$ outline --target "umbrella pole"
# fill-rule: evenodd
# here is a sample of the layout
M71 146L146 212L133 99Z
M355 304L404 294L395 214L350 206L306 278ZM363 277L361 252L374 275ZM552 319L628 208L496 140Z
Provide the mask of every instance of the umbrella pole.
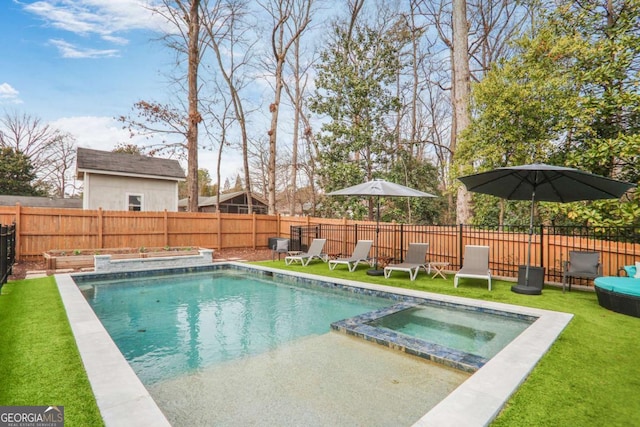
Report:
M378 264L379 238L379 234L380 206L380 198L378 195L377 199L376 216L377 223L376 221L376 239L375 260L375 270L378 270Z
M383 270L378 270L378 256L379 236L379 232L380 210L380 196L377 196L377 205L376 220L375 253L374 269L367 270L367 274L376 276L384 274Z
M535 189L532 193L531 206L530 218L528 242L527 257L527 261L525 273L525 286L529 286L529 273L531 261L531 247L533 231L534 204L535 200Z

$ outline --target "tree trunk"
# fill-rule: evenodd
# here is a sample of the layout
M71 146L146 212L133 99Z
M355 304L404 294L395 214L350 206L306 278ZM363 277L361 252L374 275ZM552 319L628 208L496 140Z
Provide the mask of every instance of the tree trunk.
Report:
M198 109L198 81L199 50L198 47L200 26L199 15L199 0L192 0L189 15L188 69L188 91L189 121L187 133L188 161L188 180L187 184L188 192L188 210L192 212L198 212L198 125L202 119Z
M454 125L452 132L451 152L455 153L457 139L470 123L469 101L470 97L470 76L468 46L468 23L466 15L466 0L453 0L453 65L452 69L453 77L453 95ZM456 223L466 223L471 219L470 202L470 195L464 186L460 185L457 192L456 211Z
M290 215L295 215L296 211L297 191L298 159L298 147L299 135L301 108L301 102L302 98L300 85L299 64L299 45L296 41L295 51L296 55L295 62L295 69L294 73L295 77L294 113L293 132L292 151L291 172L290 189L291 193L290 204Z
M283 86L282 76L284 61L284 56L279 56L277 60L275 79L276 79L275 96L274 103L270 104L271 120L271 127L269 131L269 148L268 171L268 214L273 216L276 212L276 152L277 130L279 105Z

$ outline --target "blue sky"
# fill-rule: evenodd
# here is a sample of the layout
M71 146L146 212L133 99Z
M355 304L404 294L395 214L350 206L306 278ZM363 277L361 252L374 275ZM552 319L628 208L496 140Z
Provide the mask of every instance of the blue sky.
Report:
M142 6L143 0L1 0L0 6L0 112L16 111L40 118L54 126L75 136L77 146L107 150L111 150L120 142L132 142L115 117L129 114L134 103L141 99L162 101L168 85L164 75L171 71L173 55L159 41L153 41L160 33L163 23ZM235 177L241 163L235 156L226 162L228 175ZM215 164L202 153L200 164L212 171Z
M16 93L8 98L5 93L2 99L4 108L17 108L47 120L79 115L114 116L127 113L134 101L166 89L159 71L170 58L160 44L151 40L155 35L150 26L151 14L134 1L110 0L73 0L18 1L10 0L2 2L0 17L3 65L0 74L0 84L10 86Z

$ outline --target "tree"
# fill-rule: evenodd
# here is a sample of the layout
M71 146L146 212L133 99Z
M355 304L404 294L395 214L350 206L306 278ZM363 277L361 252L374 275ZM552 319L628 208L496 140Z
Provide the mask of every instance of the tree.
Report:
M566 77L555 73L556 63L544 53L529 49L530 41L525 39L520 42L519 52L514 57L496 64L483 80L474 86L472 105L474 116L470 125L461 136L456 154L456 163L462 175L472 173L476 170L488 170L500 167L548 160L552 147L551 141L559 139L563 131L560 126L561 116L567 101L575 95L573 85ZM483 223L496 221L502 225L508 219L528 218L528 210L526 206L499 200L497 205L495 199L474 195L475 206L474 222Z
M200 16L201 18L200 0L163 0L156 6L150 6L151 10L165 19L172 26L174 31L168 32L163 38L167 46L174 50L177 58L176 63L180 66L186 57L186 70L181 71L186 73L187 88L182 84L183 78L178 78L173 81L186 93L187 102L186 108L182 109L156 102L141 101L133 105L142 121L130 117L120 116L120 121L127 124L130 130L155 135L159 133L167 135L175 135L185 139L170 143L170 146L184 148L187 153L187 166L188 210L194 212L198 212L198 126L203 120L199 108L199 87L198 72L200 65L202 50Z
M289 200L289 211L292 216L296 213L296 205L298 194L298 177L301 166L301 159L303 158L300 141L302 135L300 129L304 129L305 135L310 128L307 121L305 121L304 101L307 84L309 77L308 71L314 64L314 60L309 60L305 63L302 57L303 53L302 37L297 37L292 45L293 51L291 57L288 61L291 69L291 83L283 79L284 88L293 107L294 111L292 130L291 160L290 165L291 170L287 189ZM313 181L312 177L309 181Z
M39 180L43 187L49 187L49 194L60 198L75 195L77 188L75 178L75 168L76 152L74 143L75 139L69 134L61 134L59 139L52 146L50 150L51 157L49 163L38 172Z
M468 126L471 120L469 107L470 93L470 77L468 39L469 30L466 11L466 0L452 0L453 4L452 21L453 56L452 67L453 84L452 89L453 110L451 142L450 146L452 153L456 152L457 139ZM465 187L460 185L457 192L456 219L457 223L466 223L470 218L470 197Z
M384 124L386 116L397 108L398 100L390 91L389 85L393 83L399 65L397 45L385 34L370 27L357 25L352 21L353 25L341 26L337 24L332 27L333 39L321 54L317 69L316 90L309 108L316 113L326 115L329 120L322 125L322 131L318 138L321 164L319 173L323 181L323 187L328 191L359 183L374 178L374 171L385 166L386 160L385 151L393 137L393 132ZM333 204L334 211L343 214L350 210L357 218L362 214L360 202L355 200L350 203ZM373 219L374 203L369 201L368 218Z
M115 149L112 150L112 152L117 153L127 154L142 155L142 151L140 147L134 144L118 143L120 144L117 144Z
M247 12L247 2L237 1L225 5L217 3L207 11L203 18L203 25L208 35L207 44L213 51L218 72L224 82L216 85L224 104L222 115L214 114L215 120L219 123L220 133L220 140L217 175L220 181L220 164L223 148L227 143L227 136L232 123L236 123L240 131L240 144L242 152L245 178L245 190L248 206L248 212L252 212L252 185L250 177L249 158L249 136L247 130L247 114L241 94L242 89L247 86L249 79L245 78L252 50L251 44L246 41L250 26L244 22L244 17ZM228 97L223 94L223 86L228 92ZM221 196L218 191L217 197Z
M67 188L71 188L72 192L76 191L72 183L74 177L69 174L73 166L75 140L72 135L61 131L45 123L40 119L25 113L21 114L14 111L5 113L0 119L0 148L10 148L28 157L36 174L40 190L48 189L53 196L64 197Z
M284 69L288 52L292 45L298 40L310 21L310 16L313 0L273 0L261 4L271 17L273 22L270 40L273 56L274 100L269 107L271 118L270 128L268 132L269 138L268 190L268 213L272 215L276 213L276 170L277 134L280 105L284 83Z
M208 197L216 195L216 185L211 185L211 180L209 172L207 169L198 169L198 187L200 192L200 196ZM188 193L186 192L188 191L186 182L179 182L179 198L186 198Z
M637 25L640 14L639 8L625 7L623 3L609 2L604 5L589 2L581 3L565 2L542 19L531 35L519 40L517 55L490 72L486 79L474 88L475 119L468 134L467 158L473 153L475 164L481 168L538 160L568 166L611 177L636 182L640 180L637 164L640 151L640 114L637 108L640 102L640 95L637 90L640 59L640 46ZM540 204L540 220L558 223L572 223L598 225L620 225L637 224L640 211L640 198L637 191L621 201L602 201L565 204ZM519 218L512 211L518 207L507 205L511 211L504 212L504 217Z
M385 207L382 211L381 217L385 221L391 221L411 223L434 224L446 223L446 199L441 197L429 198L409 197L405 198L390 198L385 201ZM435 195L441 195L438 186L438 170L432 163L425 159L421 160L412 155L407 150L401 150L397 155L396 159L387 175L386 179Z
M0 194L6 195L27 196L44 196L46 193L34 185L36 174L30 159L27 155L10 147L4 147L0 149Z
M638 165L640 158L640 94L640 33L638 29L640 18L640 6L637 1L610 1L604 2L565 2L548 17L547 26L554 36L553 45L535 46L546 51L556 59L555 73L567 75L575 85L574 91L580 96L572 98L566 108L566 120L563 125L564 137L557 146L556 159L566 164L609 177L640 183L640 169ZM640 191L621 201L601 201L557 206L558 211L575 222L596 225L617 225L640 224Z

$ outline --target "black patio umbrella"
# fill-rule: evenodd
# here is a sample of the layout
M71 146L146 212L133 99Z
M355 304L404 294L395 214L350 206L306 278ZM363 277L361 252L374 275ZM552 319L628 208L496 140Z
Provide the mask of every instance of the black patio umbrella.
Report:
M391 182L379 179L375 179L370 181L328 193L331 196L375 196L377 200L376 231L375 252L375 265L373 270L366 272L371 275L378 275L383 274L383 270L378 270L378 242L379 232L380 210L380 197L438 197L434 195Z
M531 200L531 209L527 255L527 260L524 286L529 287L529 275L533 227L534 205L535 201L566 202L615 198L619 198L629 189L636 185L616 180L571 168L556 166L540 163L533 164L499 168L489 171L457 178L466 186L468 191L492 195L509 200Z

